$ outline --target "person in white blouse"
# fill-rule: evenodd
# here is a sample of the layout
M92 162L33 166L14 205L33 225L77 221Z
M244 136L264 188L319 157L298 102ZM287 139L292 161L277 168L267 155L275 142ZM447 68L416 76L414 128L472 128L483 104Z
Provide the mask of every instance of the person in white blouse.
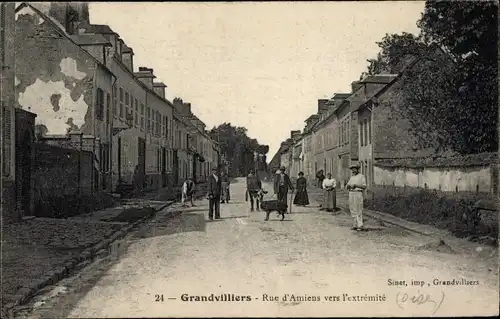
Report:
M346 188L349 192L349 208L352 216L354 220L354 225L351 229L359 231L363 230L363 191L366 189L367 185L365 176L359 173L360 165L352 165L349 167L351 170L353 175L350 178Z
M332 177L331 173L328 173L326 178L323 180L322 185L324 195L324 199L323 204L321 210L325 210L331 212L336 209L336 180Z

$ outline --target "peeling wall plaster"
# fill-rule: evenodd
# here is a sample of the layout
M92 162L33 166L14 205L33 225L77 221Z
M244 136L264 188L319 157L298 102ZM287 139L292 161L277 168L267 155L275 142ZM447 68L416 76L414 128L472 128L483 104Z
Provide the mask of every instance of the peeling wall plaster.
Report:
M32 112L37 114L36 124L45 125L49 130L49 134L66 134L68 128L74 125L81 127L85 122L85 117L88 107L84 101L84 97L82 94L79 99L75 101L71 98L71 91L66 88L63 81L59 81L55 82L51 81L46 82L36 79L35 83L27 87L23 93L20 93L18 101L23 109L28 109ZM59 96L58 101L58 109L56 112L51 99L52 96Z
M72 58L70 57L66 57L61 60L60 64L61 72L68 77L74 78L75 79L80 80L84 79L87 75L86 73L79 71L77 65L76 61ZM75 85L73 82L73 86Z

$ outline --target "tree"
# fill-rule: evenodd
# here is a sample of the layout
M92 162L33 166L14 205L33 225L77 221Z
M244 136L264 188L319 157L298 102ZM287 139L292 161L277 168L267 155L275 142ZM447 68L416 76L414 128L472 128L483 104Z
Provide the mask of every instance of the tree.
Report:
M398 35L386 35L378 44L381 50L376 59L370 59L367 74L388 73L399 73L408 65L409 57L419 59L414 68L407 68L402 76L403 84L398 90L403 101L398 111L411 121L413 130L419 138L420 147L435 146L438 151L448 149L464 154L498 150L498 136L496 131L498 123L498 82L497 23L498 3L493 1L427 1L421 18L417 23L422 32L418 37L405 33Z
M382 40L376 44L382 49L378 54L376 59L371 59L367 60L368 64L368 72L363 73L361 77L362 78L367 75L371 75L383 73L388 73L395 74L400 72L408 62L409 59L419 56L427 50L427 45L424 43L422 38L409 33L404 32L401 34L386 34Z
M234 176L246 174L250 169L254 169L255 165L254 158L254 152L258 152L260 154L267 154L269 147L268 145L260 145L256 139L252 139L247 136L247 129L243 127L236 127L231 125L231 123L225 123L213 128L209 133L212 139L218 140L220 144L221 152L225 154L227 161L231 164L229 168L229 174Z
M429 78L433 86L443 87L443 94L449 98L437 106L444 118L440 119L434 116L422 116L420 123L429 122L434 124L435 128L442 128L449 137L447 141L451 148L460 153L474 153L486 151L498 151L498 136L496 132L498 121L498 21L498 3L494 1L427 1L421 18L417 24L422 29L422 37L427 44L436 44L446 49L452 56L455 63L453 71L447 70L441 65L440 72L448 74L448 79L442 75L435 78Z

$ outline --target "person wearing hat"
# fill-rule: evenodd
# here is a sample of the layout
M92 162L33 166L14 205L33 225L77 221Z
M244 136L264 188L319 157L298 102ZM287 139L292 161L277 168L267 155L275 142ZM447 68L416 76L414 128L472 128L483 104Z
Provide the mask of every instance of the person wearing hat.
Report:
M352 216L354 220L354 226L350 229L360 231L363 229L363 191L366 189L367 185L365 176L359 173L360 166L356 164L349 166L352 172L352 175L349 180L346 187L349 192L349 208Z
M274 193L277 194L278 200L286 202L287 200L288 189L292 190L293 191L294 190L293 186L289 177L285 172L285 167L281 166L277 173L274 184Z
M215 219L221 219L220 214L220 201L222 190L222 184L220 176L218 176L217 168L212 168L212 174L208 178L208 192L207 196L209 200L209 219L212 220L214 219L214 209L215 211Z

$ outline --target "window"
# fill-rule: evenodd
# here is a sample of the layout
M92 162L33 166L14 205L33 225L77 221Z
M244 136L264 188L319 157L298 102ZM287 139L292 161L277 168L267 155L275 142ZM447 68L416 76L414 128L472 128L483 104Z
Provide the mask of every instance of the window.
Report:
M116 117L118 116L117 103L117 90L115 86L113 86L113 116Z
M120 99L120 100L119 117L122 118L124 117L124 104L123 106L124 100L124 93L123 88L120 87L119 91Z
M151 109L148 105L147 107L147 113L146 111L147 117L147 126L146 130L147 132L151 132L152 131L151 120Z
M367 123L368 125L368 141L371 145L372 141L372 137L371 126L371 115L370 118L369 118Z
M102 89L98 88L97 91L97 98L95 111L97 120L103 121L104 119L104 92Z
M169 136L169 120L168 116L165 116L165 137L168 138Z
M337 142L337 146L340 146L341 144L341 135L342 137L341 124L342 124L341 122L338 126L338 131Z
M156 111L156 128L155 133L156 135L160 135L161 127L161 116L159 111Z
M363 134L364 130L363 126L363 122L362 120L359 124L358 130L359 134L360 146L364 146Z
M138 126L139 124L138 103L138 101L135 97L134 101L135 99L134 112L134 117L135 125Z
M140 111L141 113L141 117L140 126L143 131L144 129L144 114L145 116L144 104L141 103Z
M130 110L129 111L130 105L130 97L128 92L125 92L125 109L126 111L125 116L128 115Z
M3 174L5 176L11 176L11 166L12 156L11 149L13 141L12 130L12 111L14 110L9 109L8 104L0 100L0 105L2 114L3 128L2 126L3 132L3 139L2 144L3 150L2 154Z
M111 106L111 96L108 92L107 94L106 99L106 123L109 124L110 124L111 114L110 116Z

